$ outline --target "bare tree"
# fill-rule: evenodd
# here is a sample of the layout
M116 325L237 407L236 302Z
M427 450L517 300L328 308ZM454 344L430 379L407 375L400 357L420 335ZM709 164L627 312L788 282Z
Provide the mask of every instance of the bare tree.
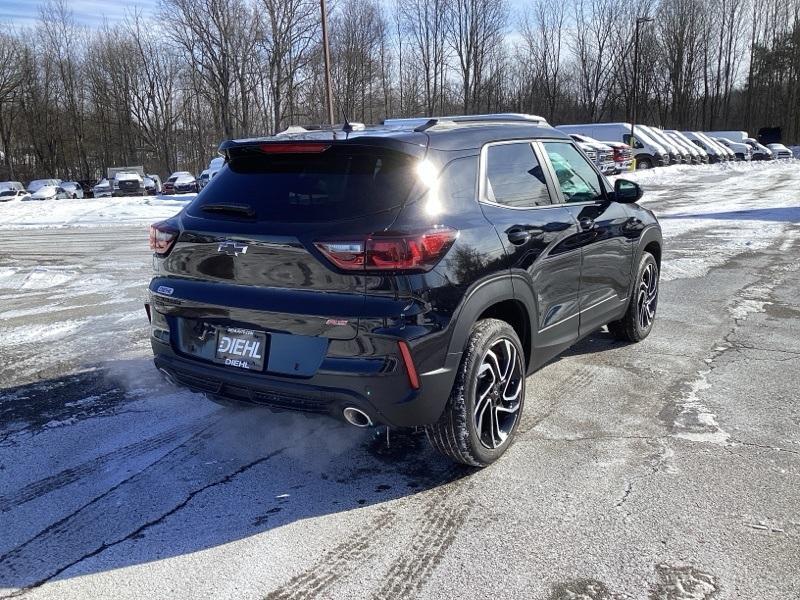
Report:
M488 59L492 51L502 43L505 30L507 13L504 0L453 0L449 5L446 24L449 43L457 59L457 69L459 74L462 93L462 112L467 113L478 109Z
M0 142L2 142L2 158L8 178L14 178L14 163L12 159L12 135L13 131L12 124L15 116L19 109L18 98L23 79L23 47L19 38L4 32L0 32Z

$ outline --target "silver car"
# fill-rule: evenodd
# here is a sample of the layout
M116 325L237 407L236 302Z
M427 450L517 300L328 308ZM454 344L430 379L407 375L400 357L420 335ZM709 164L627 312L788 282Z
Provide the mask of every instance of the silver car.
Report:
M73 199L80 199L84 198L84 193L82 188L80 184L76 182L69 181L61 182L61 186L67 194L67 197Z

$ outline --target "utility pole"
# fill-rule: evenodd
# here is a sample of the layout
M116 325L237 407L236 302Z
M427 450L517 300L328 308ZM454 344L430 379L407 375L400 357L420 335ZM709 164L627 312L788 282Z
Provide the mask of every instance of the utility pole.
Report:
M331 77L330 56L328 37L327 15L326 4L326 0L320 0L323 49L325 74L326 99L329 124L333 126L335 122L334 117Z
M638 98L637 94L638 90L639 53L639 35L640 25L647 22L651 22L655 19L648 17L637 17L635 24L634 55L633 88L633 93L631 113L631 146L635 149L636 140L635 139L635 127L637 116L637 110Z

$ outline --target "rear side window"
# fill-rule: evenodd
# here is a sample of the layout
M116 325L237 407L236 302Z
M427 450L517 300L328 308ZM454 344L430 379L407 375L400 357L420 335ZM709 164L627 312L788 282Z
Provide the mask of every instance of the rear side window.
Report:
M531 144L527 142L492 145L487 148L486 165L486 187L485 194L488 201L514 208L526 208L551 204L551 200L542 168L533 151Z
M233 150L227 165L212 178L188 209L194 216L209 216L202 213L202 207L211 204L244 204L253 207L258 221L315 223L342 220L371 214L395 208L405 203L417 185L416 166L418 160L403 153L370 146L332 146L320 153L264 153L257 146Z

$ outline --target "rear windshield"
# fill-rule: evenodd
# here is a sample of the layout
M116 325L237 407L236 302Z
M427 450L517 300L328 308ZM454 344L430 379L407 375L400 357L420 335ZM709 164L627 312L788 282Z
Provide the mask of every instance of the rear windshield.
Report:
M403 205L416 185L415 159L403 153L374 147L338 146L334 145L319 153L267 154L257 148L237 149L226 166L209 183L187 210L194 216L209 216L201 210L204 205L231 204L250 205L259 221L315 223L348 219L391 209Z

